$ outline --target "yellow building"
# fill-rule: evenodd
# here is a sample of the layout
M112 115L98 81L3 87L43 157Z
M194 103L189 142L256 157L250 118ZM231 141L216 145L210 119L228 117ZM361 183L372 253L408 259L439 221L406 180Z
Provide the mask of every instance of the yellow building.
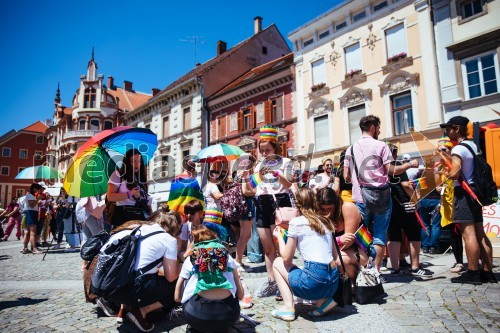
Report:
M384 0L380 1L355 0L342 3L293 31L288 36L294 46L296 73L296 98L294 102L297 109L296 152L305 153L310 143L315 145L312 166L318 165L324 156L336 156L360 137L359 119L369 113L380 117L382 123L380 139L394 143L400 147L400 153L409 153L413 158L420 155L410 133L412 127L433 141L443 133L438 127L443 118L440 103L430 9L426 1L414 1L404 0L394 1ZM431 146L427 145L424 150L429 150Z

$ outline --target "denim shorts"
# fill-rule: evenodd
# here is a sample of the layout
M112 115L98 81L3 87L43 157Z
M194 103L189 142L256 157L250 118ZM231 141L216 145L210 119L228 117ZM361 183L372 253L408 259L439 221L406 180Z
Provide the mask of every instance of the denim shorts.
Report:
M38 223L38 211L32 210L28 210L25 212L26 220L26 225L28 226L35 225L35 227Z
M302 269L295 266L290 270L288 278L290 287L294 295L306 300L316 300L328 298L333 296L337 289L339 276L337 268L331 268L330 264L326 264L309 261L304 261L304 268Z
M372 232L373 240L373 245L379 245L386 246L387 242L387 233L391 217L392 211L392 197L390 197L387 208L383 213L379 214L375 214L369 211L366 207L364 203L355 202L362 216L363 224ZM373 223L373 228L369 225Z

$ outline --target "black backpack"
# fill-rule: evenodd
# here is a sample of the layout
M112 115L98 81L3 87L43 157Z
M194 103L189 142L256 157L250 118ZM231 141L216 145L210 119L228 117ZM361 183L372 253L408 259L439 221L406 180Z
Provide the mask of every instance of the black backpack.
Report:
M99 233L87 239L87 240L82 246L80 251L80 255L82 259L86 261L91 262L94 258L100 251L102 247L109 239L111 234L104 230Z
M487 206L496 203L498 199L498 194L497 187L494 181L491 167L484 159L482 155L476 154L473 150L469 145L462 141L459 145L466 147L471 153L474 159L474 169L473 173L474 177L474 182L473 189L479 200L483 206Z
M133 286L134 279L138 276L143 274L162 262L162 257L143 268L137 271L134 270L139 242L153 235L165 232L166 231L156 231L144 236L140 236L139 226L133 230L131 234L113 242L105 251L99 254L97 263L92 276L91 292L101 297L110 297L123 295L130 291ZM139 232L139 236L135 235Z

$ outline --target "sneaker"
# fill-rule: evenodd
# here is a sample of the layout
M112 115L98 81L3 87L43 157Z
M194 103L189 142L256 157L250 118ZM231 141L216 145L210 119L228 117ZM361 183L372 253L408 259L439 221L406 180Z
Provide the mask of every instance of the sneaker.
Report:
M403 259L399 261L399 265L400 269L411 268L411 265L405 260L407 259Z
M427 248L422 248L422 253L427 254L429 254L430 250Z
M465 270L464 267L464 265L459 263L455 263L450 270L450 272L455 273L459 273Z
M57 244L52 247L53 250L57 250L61 248L61 245L59 244Z
M71 245L70 244L66 244L65 249L71 249Z
M276 282L274 280L273 282L269 281L264 285L264 288L255 295L259 298L268 297L276 295L278 291L278 287Z
M380 269L380 271L387 271L388 269L387 267L388 261L387 259L383 259Z
M154 329L154 325L151 323L147 322L145 318L142 315L139 309L138 308L134 308L126 314L127 317L140 331L145 332L150 332Z
M403 271L400 269L395 270L393 269L390 274L390 276L400 276L404 275L404 271Z
M468 269L466 272L461 275L457 277L451 278L451 283L471 284L476 285L481 285L482 283L481 281L479 272L472 272Z
M416 276L432 276L434 273L432 271L422 268L418 268L416 269L410 269L410 271L411 275Z
M440 250L438 248L432 247L429 249L429 254L440 254Z
M101 298L97 298L96 303L99 307L99 308L103 310L103 311L108 317L112 317L117 316L117 312L116 311L112 305L107 299L100 297Z
M480 273L480 278L481 282L486 283L498 283L498 282L493 272L481 270Z
M183 307L181 306L175 306L169 311L168 316L169 320L172 321L182 317L183 313Z
M121 324L122 323L128 320L126 316L128 311L122 308L121 307L118 313L116 318L116 322Z

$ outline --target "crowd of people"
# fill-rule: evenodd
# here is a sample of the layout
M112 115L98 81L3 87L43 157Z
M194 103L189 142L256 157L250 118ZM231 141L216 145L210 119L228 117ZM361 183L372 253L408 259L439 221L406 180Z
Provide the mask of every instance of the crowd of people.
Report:
M467 138L467 117L454 117L441 126L448 135L440 139L436 151L421 162L408 156L398 161L398 147L378 140L381 125L378 117L369 114L360 120L361 138L341 154L340 164L335 166L332 158L326 157L315 172L303 172L300 179L290 175L291 160L282 156L276 128L268 126L261 127L258 145L261 161L257 163L252 156L244 157L229 178L216 169L209 172L207 185L202 189L204 201L194 199L185 204L182 212L175 212L164 206L153 213L147 185L145 166L139 150L129 150L124 157L122 168L113 173L109 180L106 200L115 207L105 224L104 198L80 199L76 215L83 226L84 238L90 238L105 229L111 229L111 237L101 249L100 255L105 255L116 241L138 230L142 236L152 236L140 242L135 268L137 275L129 292L111 297L89 297L90 289L85 288L88 300L93 300L109 315L116 315L118 323L129 320L145 333L155 328L147 319L147 313L163 308L169 310L177 303L182 303L184 317L193 331L225 331L237 320L246 290L241 281L241 272L252 272L243 257L249 262L263 260L268 280L257 293L257 297L274 297L283 303L271 312L274 317L288 321L296 319L294 298L314 301L315 308L308 313L311 317L322 316L336 307L333 297L338 287L340 273L345 273L354 284L361 267L366 267L372 256L374 267L380 271L387 270L389 261L392 277L405 274L424 277L432 276L433 272L420 265L420 253L437 254L441 252L441 230L447 230L456 263L450 270L458 275L450 280L454 283L497 283L492 270L492 247L482 228L481 208L459 184L459 176L473 186L473 155L459 143L467 144L477 153L477 146ZM63 190L56 201L43 193L44 184L34 183L20 206L15 198L3 214L9 218L5 241L17 224L17 238L21 237L21 211L25 225L23 253L39 253L50 231L60 247L67 220L72 218L71 201ZM365 251L355 243L355 233L364 224L374 237L371 246ZM228 202L240 211L221 214ZM299 268L293 258L297 250L305 263ZM86 274L94 268L95 264L84 262L81 267ZM462 256L462 236L467 257L467 271ZM284 220L283 213L294 211L294 217ZM338 253L334 241L341 249Z

